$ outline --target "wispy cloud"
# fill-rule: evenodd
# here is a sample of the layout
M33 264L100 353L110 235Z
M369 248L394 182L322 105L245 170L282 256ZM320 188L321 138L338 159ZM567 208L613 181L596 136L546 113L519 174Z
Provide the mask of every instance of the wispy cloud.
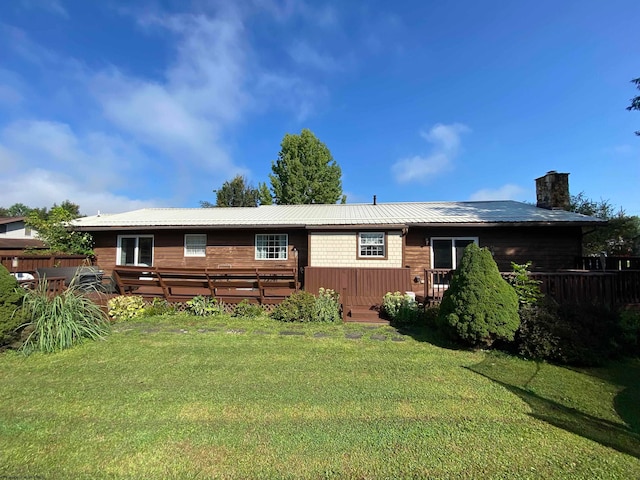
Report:
M495 189L482 189L474 193L470 196L470 200L475 201L505 200L517 200L521 201L527 196L528 192L525 188L512 184L507 184Z
M459 153L461 149L461 135L471 131L466 125L458 123L447 125L438 123L428 131L421 131L420 136L433 145L431 152L426 155L416 155L399 160L392 167L392 171L397 182L402 183L415 182L423 182L450 169L454 159Z
M20 3L24 8L33 9L38 8L49 12L55 14L64 18L69 18L69 15L67 11L62 5L60 1L56 0L21 0Z
M291 45L288 50L289 56L299 65L321 71L332 71L338 69L339 65L335 58L328 54L321 52L305 41L301 40Z

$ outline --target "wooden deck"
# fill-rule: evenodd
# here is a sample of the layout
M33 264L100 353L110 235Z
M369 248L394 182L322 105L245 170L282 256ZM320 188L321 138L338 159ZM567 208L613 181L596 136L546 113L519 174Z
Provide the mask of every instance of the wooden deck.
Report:
M243 300L260 304L270 304L279 303L300 288L296 270L291 268L253 269L201 269L138 267L118 267L113 270L113 277L118 290L122 294L137 294L147 299L156 298L163 298L171 302L183 302L200 295L210 296L227 303L238 303Z

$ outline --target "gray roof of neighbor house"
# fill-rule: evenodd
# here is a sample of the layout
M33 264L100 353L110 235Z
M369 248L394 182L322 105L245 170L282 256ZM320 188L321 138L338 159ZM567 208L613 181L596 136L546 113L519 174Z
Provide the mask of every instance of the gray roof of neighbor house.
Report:
M7 224L19 222L23 222L24 221L26 217L22 216L18 217L0 217L0 224Z
M118 229L158 229L180 227L240 228L261 227L337 228L353 226L390 227L452 225L460 226L465 225L525 224L548 225L590 225L605 222L600 219L566 211L541 209L529 204L512 201L481 201L477 202L425 202L403 203L353 204L272 205L255 207L207 208L148 208L116 214L105 214L75 219L72 224L78 229L92 231Z

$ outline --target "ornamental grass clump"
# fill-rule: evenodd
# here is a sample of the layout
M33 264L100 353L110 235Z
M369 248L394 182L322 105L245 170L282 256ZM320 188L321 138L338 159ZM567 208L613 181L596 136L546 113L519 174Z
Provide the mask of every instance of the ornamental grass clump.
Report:
M512 287L502 278L489 250L471 244L466 247L459 267L454 273L450 286L445 293L440 308L438 320L439 324L452 331L462 340L470 345L486 347L490 346L497 340L513 340L520 323L518 312L518 297Z
M24 297L23 307L27 321L26 325L32 327L32 331L22 347L23 352L28 353L36 351L47 353L57 352L71 347L79 343L84 339L101 340L110 330L108 318L101 308L85 295L73 284L61 293L57 295L51 295L47 290L47 282L45 278L32 290L27 291Z

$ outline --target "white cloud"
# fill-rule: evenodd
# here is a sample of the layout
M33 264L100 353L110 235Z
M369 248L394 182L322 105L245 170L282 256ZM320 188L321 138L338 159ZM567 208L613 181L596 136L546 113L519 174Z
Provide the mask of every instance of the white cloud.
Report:
M474 193L470 196L470 200L475 201L505 200L518 200L520 201L527 196L528 191L524 188L513 184L507 184L495 189L482 189Z
M433 145L432 150L428 155L416 155L402 159L394 163L392 170L397 182L404 183L415 181L424 182L434 176L442 173L452 168L452 161L459 154L461 147L461 135L471 130L465 125L456 123L451 125L437 124L428 131L421 131L420 136Z
M106 212L124 211L144 205L149 206L159 203L153 200L142 201L107 192L118 188L140 178L139 168L149 162L142 153L118 137L109 137L102 133L90 133L79 137L68 124L40 121L10 123L0 134L0 167L4 174L0 179L3 206L7 207L15 203L22 203L36 207L49 207L66 199L79 204L83 213L93 213L99 210Z

